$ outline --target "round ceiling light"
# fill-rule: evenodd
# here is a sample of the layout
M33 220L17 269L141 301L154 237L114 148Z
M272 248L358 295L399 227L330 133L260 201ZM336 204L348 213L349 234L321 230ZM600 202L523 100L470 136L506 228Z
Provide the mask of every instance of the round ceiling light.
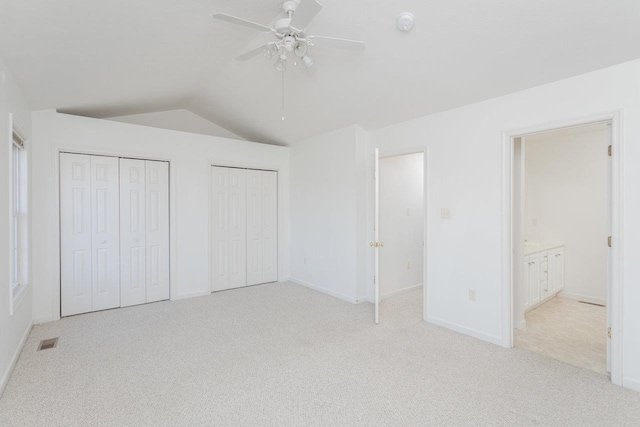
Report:
M413 14L409 12L402 12L398 17L396 23L398 29L402 31L406 32L410 31L413 27L415 22L415 18Z

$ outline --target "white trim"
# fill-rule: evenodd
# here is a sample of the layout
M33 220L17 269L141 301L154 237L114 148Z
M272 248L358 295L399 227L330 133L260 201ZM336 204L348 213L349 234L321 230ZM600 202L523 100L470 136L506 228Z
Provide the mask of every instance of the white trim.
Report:
M383 294L381 294L380 299L383 300L387 298L407 293L408 293L424 286L421 282L420 284L408 286L397 290L388 292Z
M181 300L204 296L211 295L211 292L207 291L196 291L198 292L194 292L185 294L176 295L172 300L172 301L176 301Z
M502 345L502 338L499 336L487 334L483 332L470 328L439 318L431 316L428 316L426 321L435 325L447 328L460 333L500 346Z
M350 303L352 304L356 304L361 301L363 301L334 291L333 291L320 286L309 283L301 280L295 279L288 280L292 283L303 286L308 288L331 296Z
M640 381L633 379L627 378L623 378L622 382L622 386L629 389L640 392Z
M584 302L606 306L607 302L606 298L600 298L583 295L577 294L569 293L562 291L556 295L561 298L565 298L579 301Z
M44 317L34 318L33 320L33 324L36 325L40 325L51 322L55 320L52 316L46 316Z
M540 132L604 122L612 122L611 143L613 151L611 172L612 178L611 234L613 238L612 261L610 276L611 298L609 305L612 314L611 363L611 381L617 385L623 385L622 347L623 291L622 283L623 273L623 189L623 125L624 109L563 121L557 121L503 132L502 226L502 314L502 346L509 348L514 346L513 325L513 287L512 256L513 252L512 237L512 196L511 192L513 176L513 138Z
M25 331L17 348L12 357L9 365L3 374L2 378L0 380L0 398L4 391L19 357L26 343L28 337L32 329L33 323L29 323L29 324Z

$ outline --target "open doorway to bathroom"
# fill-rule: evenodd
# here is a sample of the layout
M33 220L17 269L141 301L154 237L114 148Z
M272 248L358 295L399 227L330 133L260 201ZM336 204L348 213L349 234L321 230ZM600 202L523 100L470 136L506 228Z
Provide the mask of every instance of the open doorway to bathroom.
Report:
M609 302L610 293L611 177L611 131L609 122L602 122L514 137L513 186L513 245L514 251L513 272L513 319L515 347L534 352L577 366L607 375L610 371L608 328L610 324Z
M379 191L379 213L380 239L385 245L379 256L380 296L381 303L380 308L381 315L388 319L403 322L418 322L423 319L424 245L424 226L425 222L424 201L424 152L381 157L379 161L380 174Z

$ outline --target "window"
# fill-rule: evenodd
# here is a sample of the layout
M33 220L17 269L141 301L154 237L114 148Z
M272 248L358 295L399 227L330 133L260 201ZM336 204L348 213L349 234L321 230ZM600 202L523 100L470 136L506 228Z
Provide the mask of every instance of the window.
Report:
M11 156L11 244L11 279L10 283L11 297L11 313L13 313L14 305L26 289L27 283L27 264L26 260L27 248L27 226L26 221L27 189L26 176L27 178L26 161L25 140L14 130L12 133Z

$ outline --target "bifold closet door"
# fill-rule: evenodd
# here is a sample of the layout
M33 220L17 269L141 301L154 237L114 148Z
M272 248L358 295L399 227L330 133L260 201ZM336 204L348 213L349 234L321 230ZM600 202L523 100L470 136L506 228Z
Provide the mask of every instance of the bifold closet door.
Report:
M252 285L277 281L277 172L271 171L247 170L247 284Z
M118 158L60 153L60 217L61 271L61 315L66 316L111 308L119 306L119 267Z
M169 196L168 192L169 182L169 163L160 161L145 161L146 175L146 234L145 238L146 246L145 250L146 256L146 303L169 299L169 291L170 285L169 270Z
M122 307L169 299L169 202L168 187L169 171L167 162L139 160L135 159L120 159L120 257L121 303Z
M246 170L234 168L212 167L212 257L211 261L212 275L212 291L216 291L246 286Z
M120 237L121 245L120 249L121 301L122 307L146 303L146 273L145 269L146 259L146 196L145 181L146 177L144 160L126 159L120 159L120 210L121 226Z

